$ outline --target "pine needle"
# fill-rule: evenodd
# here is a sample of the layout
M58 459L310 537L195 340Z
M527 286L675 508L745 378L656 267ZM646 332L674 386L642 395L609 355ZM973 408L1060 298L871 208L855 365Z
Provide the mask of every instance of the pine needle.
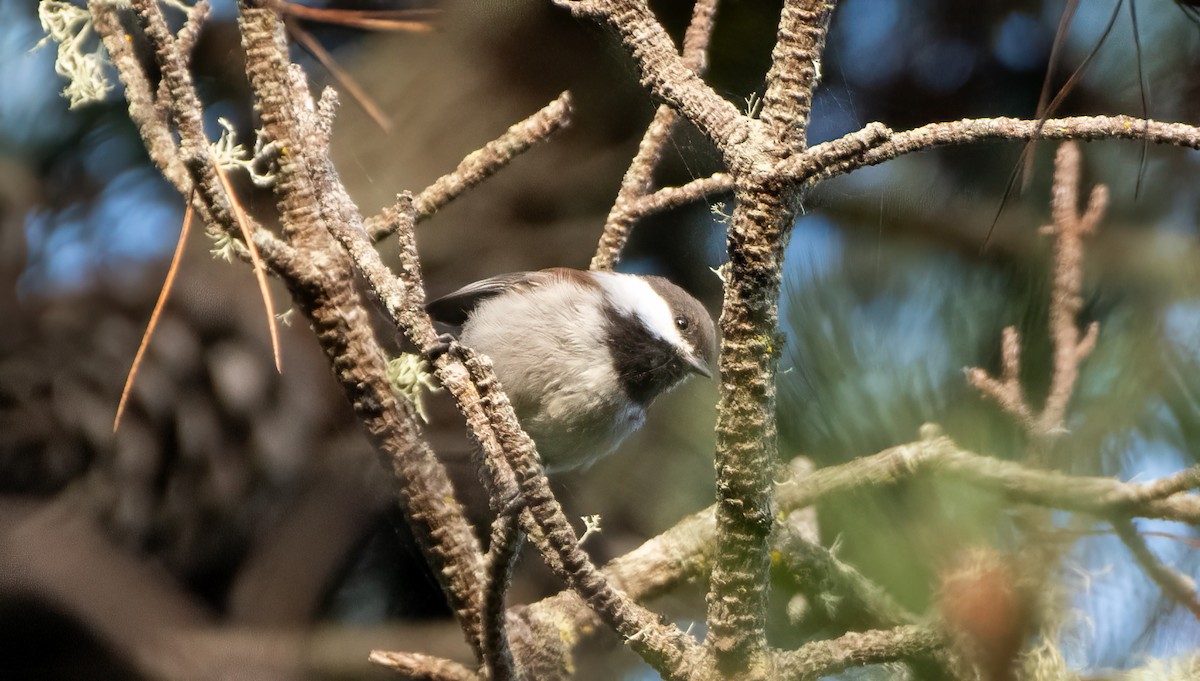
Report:
M1022 183L1022 187L1028 184L1033 162L1033 148L1047 120L1057 112L1058 108L1081 80L1089 65L1110 35L1125 1L1118 0L1100 37L1089 53L1060 88L1048 104L1045 103L1049 90L1049 86L1057 58L1057 47L1064 38L1071 19L1074 15L1079 0L1069 0L1055 37L1055 46L1052 50L1048 68L1037 110L1037 124L1033 138L1025 144L1016 168L1012 171L994 217L981 246L980 253L985 252L1002 214L1018 183L1022 176L1022 169L1026 170Z
M119 401L113 423L113 432L116 433L131 393L132 387L144 355L170 293L178 270L185 247L193 216L192 204L189 199L186 209L175 251L157 300L127 376Z
M423 18L436 14L436 10L411 9L407 10L363 10L316 8L280 0L275 6L282 15L323 23L372 30L386 30L416 32L427 32L432 30L432 24Z
M311 34L299 26L297 22L290 19L285 19L285 25L288 31L305 50L320 62L339 84L343 86L385 133L391 131L391 122L383 111L349 73L340 67L331 55Z
M236 197L225 173L218 163L214 159L214 166L218 178L228 198L251 259L253 267L265 308L275 365L278 373L282 373L281 353L274 307L270 294L267 280L265 266L254 242L242 207Z

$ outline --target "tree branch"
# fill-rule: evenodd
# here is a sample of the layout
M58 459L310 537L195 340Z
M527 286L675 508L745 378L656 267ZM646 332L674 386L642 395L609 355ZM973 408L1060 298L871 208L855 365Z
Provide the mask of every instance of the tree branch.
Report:
M157 2L150 0L132 0L143 30L154 51L154 55L169 93L168 110L180 137L178 152L181 161L193 185L179 191L186 197L193 187L204 206L198 212L202 218L217 224L229 235L240 233L231 198L226 195L217 176L217 169L203 129L202 110L186 60L180 52L178 41L170 32ZM252 224L255 243L265 262L277 271L286 270L294 258L294 252L270 232ZM150 122L143 102L139 107L144 125L154 128L151 133L160 154L165 153L161 130ZM139 86L137 94L144 94Z
M1163 123L1122 116L1081 116L1053 120L1043 129L1039 129L1035 120L1003 118L971 119L945 123L936 123L901 132L891 132L889 139L848 154L814 162L813 156L825 148L825 143L781 161L775 169L766 172L778 183L816 183L866 167L883 163L905 155L947 146L957 146L981 142L1038 139L1142 139L1141 127L1145 124L1149 141L1160 144L1200 149L1200 127L1177 123ZM661 189L638 200L632 209L640 218L716 194L730 192L734 186L734 176L724 173L716 173L681 186Z
M1021 503L1090 514L1102 518L1150 517L1200 524L1200 495L1183 493L1182 489L1200 486L1200 465L1156 481L1143 483L1125 482L1110 478L1074 476L988 457L963 449L930 424L923 429L923 439L805 474L792 474L775 484L779 514L789 514L831 496L844 495L928 475L964 482ZM660 597L684 583L702 581L715 560L715 505L686 518L668 530L603 567L612 585L641 603ZM594 631L600 622L572 592L564 592L523 608L524 617L553 631L551 637L569 648L585 632ZM818 546L807 546L794 557L785 545L772 545L785 561L792 561L799 570L820 570L820 578L856 594L881 618L908 617L903 612L872 597L869 583L857 581L832 565L835 559ZM907 623L881 620L880 625Z
M1122 518L1111 522L1118 536L1142 569L1162 590L1166 595L1190 611L1194 617L1200 620L1200 601L1194 580L1164 564L1155 556L1129 519Z
M492 176L521 154L554 135L570 122L571 100L569 92L563 92L560 96L526 119L512 126L501 136L465 157L454 171L442 176L412 199L418 221L428 218L466 191ZM395 232L401 222L402 206L398 203L366 221L366 228L372 240L376 242Z
M494 520L486 560L487 578L482 615L484 664L491 681L505 681L518 678L509 644L506 628L505 600L512 578L512 574L524 537L519 525L518 514L510 513L497 516Z
M652 185L653 171L661 160L665 143L670 137L675 126L677 115L671 107L665 104L659 106L641 141L636 155L624 176L617 196L606 220L590 269L597 270L611 270L619 260L621 252L635 223L639 217L633 209L638 200L646 196ZM692 17L684 37L683 63L697 74L703 74L708 44L713 29L717 0L697 0L694 6Z
M208 229L231 235L240 234L236 219L222 192L218 197L211 194L220 186L207 151L207 142L200 130L200 145L192 144L187 149L193 154L204 148L200 158L188 157L193 165L208 166L203 170L210 193L206 195L192 191L195 185L181 146L175 139L171 126L170 97L156 102L147 77L120 22L117 5L99 0L89 0L88 9L93 17L93 25L109 54L123 84L130 117L135 124L152 161L182 196L190 198L192 207ZM167 79L168 68L163 69L162 89L169 93L167 86L172 83L187 90L191 87L190 75L186 71L186 53L208 11L208 3L202 1L192 8L179 38L174 40L165 29L154 34L166 42L161 49L167 53L178 54L182 76L176 71ZM251 219L250 224L256 245L270 268L281 275L295 274L295 252ZM239 249L238 255L249 263L248 253Z
M275 11L241 4L239 17L249 74L265 130L281 149L279 176L274 188L286 235L303 248L313 265L307 278L287 281L294 298L310 320L344 390L378 450L389 459L402 488L401 504L422 550L434 569L473 649L480 657L480 620L483 568L481 551L457 501L444 468L423 439L412 404L397 401L386 381L386 364L361 297L355 287L351 267L324 229L328 223L362 231L362 220L335 173L322 145L313 148L302 141L321 137L321 112L309 96L302 72L288 60L281 21Z
M638 199L630 205L628 209L631 216L638 219L673 209L694 201L701 200L713 195L732 191L733 177L723 173L716 173L709 177L698 179L677 187L665 187Z
M1074 143L1064 143L1056 153L1052 205L1053 224L1042 229L1044 233L1053 234L1055 238L1054 257L1054 279L1050 304L1050 333L1054 348L1054 367L1049 391L1038 424L1038 430L1045 435L1064 429L1066 409L1078 377L1079 365L1094 347L1099 325L1094 322L1082 338L1076 319L1082 307L1081 291L1083 271L1083 237L1094 232L1106 209L1108 197L1107 187L1098 184L1091 192L1086 210L1080 215L1078 206L1081 154Z
M927 627L916 625L906 625L887 630L877 630L847 633L838 638L806 644L795 651L774 651L772 656L778 679L789 681L811 681L818 678L829 676L853 667L896 661L921 656L945 646L945 635Z
M1073 139L1088 141L1104 139L1145 139L1152 143L1200 149L1200 127L1185 124L1149 121L1127 116L1078 116L1047 120L1044 127L1039 127L1038 121L1007 118L966 119L952 122L935 123L893 134L891 140L867 151L863 154L842 164L819 171L813 178L820 181L867 166L876 165L910 153L942 147L992 141L1042 139L1068 140ZM803 180L809 176L801 156L785 160L776 171L779 181Z
M775 371L782 340L777 333L777 309L784 235L793 218L784 196L739 178L735 195L737 204L728 232L729 264L721 320L722 344L719 363L721 379L716 431L717 551L707 598L709 631L706 641L719 673L730 675L748 670L750 678L769 677L765 632L769 559L767 541L773 519L771 476L777 454L775 411Z
M369 657L371 662L391 669L401 674L410 681L481 681L480 677L470 669L458 663L446 659L418 653L408 653L373 650Z
M803 151L807 147L806 134L810 116L813 93L820 80L820 59L823 52L827 29L837 0L787 0L782 7L777 40L772 53L772 65L767 76L767 88L762 101L761 119L783 146L782 153Z
M703 133L726 157L727 165L740 167L747 162L739 156L736 146L750 138L752 128L763 128L759 123L741 115L731 103L721 97L687 64L676 50L671 39L642 0L554 0L555 4L567 9L577 16L591 18L614 29L638 66L641 84L657 99L677 110ZM731 158L741 159L743 163L731 162Z

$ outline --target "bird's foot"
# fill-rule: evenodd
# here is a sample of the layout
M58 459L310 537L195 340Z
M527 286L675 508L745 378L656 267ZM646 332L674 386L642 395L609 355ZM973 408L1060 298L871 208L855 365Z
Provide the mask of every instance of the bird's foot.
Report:
M461 347L456 338L451 333L442 333L435 340L421 349L420 354L422 358L431 364L435 363L437 359L451 352L455 352Z

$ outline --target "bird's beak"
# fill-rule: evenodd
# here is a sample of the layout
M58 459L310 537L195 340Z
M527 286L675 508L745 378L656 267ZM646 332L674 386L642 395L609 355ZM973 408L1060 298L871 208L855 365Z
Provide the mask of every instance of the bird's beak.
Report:
M689 370L706 378L712 378L712 370L704 360L693 353L688 353L684 358Z

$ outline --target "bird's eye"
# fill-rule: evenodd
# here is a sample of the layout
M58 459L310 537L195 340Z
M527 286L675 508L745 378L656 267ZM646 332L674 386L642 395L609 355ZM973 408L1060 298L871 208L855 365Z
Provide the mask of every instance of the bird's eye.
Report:
M676 317L674 321L676 326L680 330L686 330L689 326L689 321L686 317L681 315Z

